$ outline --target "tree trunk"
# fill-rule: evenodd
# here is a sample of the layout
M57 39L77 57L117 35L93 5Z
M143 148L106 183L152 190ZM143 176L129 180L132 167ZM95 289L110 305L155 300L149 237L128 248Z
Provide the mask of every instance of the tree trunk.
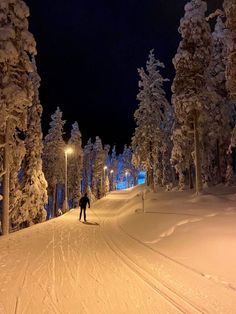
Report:
M185 176L182 170L178 173L179 177L179 181L178 185L179 191L184 191L185 187Z
M150 155L150 159L149 163L150 161L149 174L149 186L153 191L154 189L154 165L153 150L153 145L151 141L149 143Z
M53 190L53 197L52 206L51 217L56 217L56 200L57 188L57 184L55 184Z
M220 144L219 146L219 140L217 140L216 144L216 148L217 152L216 159L218 171L218 176L217 180L218 182L216 183L221 183L222 181L221 165L220 146L219 148Z
M5 235L9 234L9 178L10 174L9 163L9 131L10 124L9 126L9 121L6 122L5 139L4 153L3 160L3 164L5 173L3 177L3 203L2 222L2 234Z
M194 146L195 164L195 168L196 186L196 194L199 194L202 190L202 185L201 172L201 168L200 149L199 137L198 128L198 112L195 112L194 115Z
M190 163L189 165L189 188L192 189L193 189L193 184L192 171L192 167Z
M176 183L176 172L175 168L171 166L171 180L172 180L171 184L174 186Z
M154 184L153 180L154 182L153 175L153 169L149 168L147 172L147 186L151 188L152 190L153 188Z
M138 183L137 176L135 173L133 176L133 184L135 187Z

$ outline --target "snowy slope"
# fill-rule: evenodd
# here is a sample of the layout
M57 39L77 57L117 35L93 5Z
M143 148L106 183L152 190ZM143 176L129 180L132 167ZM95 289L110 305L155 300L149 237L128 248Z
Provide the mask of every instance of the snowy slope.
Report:
M0 313L121 313L236 313L236 273L234 265L235 257L236 224L235 189L227 190L220 189L210 190L208 194L197 197L188 192L171 192L147 193L145 201L145 214L141 210L141 192L144 187L139 187L125 191L113 192L94 204L88 212L88 225L78 221L78 210L74 210L61 217L0 238Z
M234 263L236 259L236 202L236 188L231 188L217 187L219 188L210 189L203 195L196 197L190 192L179 192L149 193L145 203L145 214L143 214L137 206L136 217L127 216L122 221L122 227L144 243L175 259L184 264L185 264L215 281L224 285L236 291L236 269Z

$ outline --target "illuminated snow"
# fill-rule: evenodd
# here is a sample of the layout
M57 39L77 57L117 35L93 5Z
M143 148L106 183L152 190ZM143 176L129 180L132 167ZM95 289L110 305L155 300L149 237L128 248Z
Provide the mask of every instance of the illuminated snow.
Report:
M209 190L207 194L196 197L188 191L147 193L145 197L145 213L143 213L141 199L143 186L121 191L117 191L96 202L88 212L88 225L78 222L79 210L73 210L63 216L0 238L0 313L179 313L180 309L185 313L235 313L236 303L236 270L235 266L236 254L236 209L235 205L236 195L236 188L219 187Z

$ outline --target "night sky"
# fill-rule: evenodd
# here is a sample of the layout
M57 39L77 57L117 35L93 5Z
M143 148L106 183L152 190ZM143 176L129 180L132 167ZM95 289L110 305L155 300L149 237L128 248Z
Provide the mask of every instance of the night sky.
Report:
M138 79L137 68L145 65L150 50L154 47L156 57L166 65L166 69L161 73L172 81L174 74L172 59L176 52L179 41L178 28L180 19L184 13L185 0L55 0L26 0L31 12L30 23L30 29L36 38L38 53L37 60L38 70L41 77L40 99L44 109L43 118L43 129L46 134L51 115L59 105L64 114L64 119L68 121L65 128L68 135L72 123L77 120L81 129L84 145L90 137L94 138L97 134L102 138L103 142L111 145L116 144L119 151L125 143L129 143L135 127L133 114L138 104L136 97L138 90ZM222 0L208 0L208 6L211 11L221 6ZM170 83L165 86L167 94L170 99Z

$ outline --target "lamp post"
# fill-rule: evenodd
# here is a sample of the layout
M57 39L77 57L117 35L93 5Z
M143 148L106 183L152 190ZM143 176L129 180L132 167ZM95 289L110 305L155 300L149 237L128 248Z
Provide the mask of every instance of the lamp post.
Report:
M63 210L66 211L68 208L68 154L71 154L73 152L72 148L68 147L65 150L65 197L63 206Z
M128 188L128 180L127 182L128 171L125 171L126 183L126 188Z
M106 180L106 174L107 166L104 166L103 171L103 182L102 186L103 190L103 194L106 196L105 188Z
M113 184L114 186L113 180L113 176L114 170L112 170L114 169L110 170L111 180L111 191L113 191Z

